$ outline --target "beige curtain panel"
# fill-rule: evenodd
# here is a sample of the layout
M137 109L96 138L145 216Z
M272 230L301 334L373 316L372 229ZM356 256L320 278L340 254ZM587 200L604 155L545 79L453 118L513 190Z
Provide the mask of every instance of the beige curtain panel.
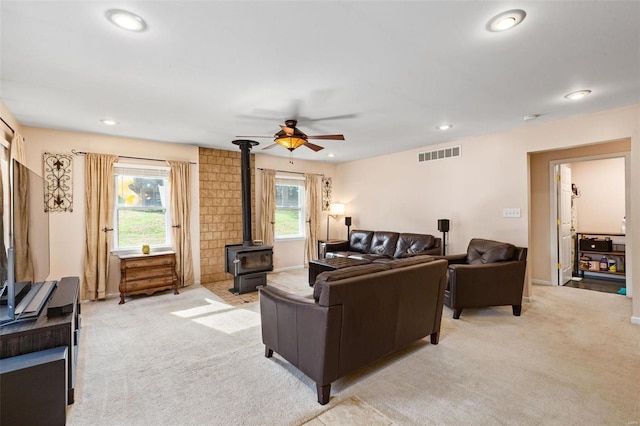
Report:
M262 239L264 244L273 246L274 242L275 214L276 202L275 200L276 174L275 170L269 169L264 169L262 172L262 190L261 203L260 226Z
M101 154L87 153L85 163L86 227L86 246L84 266L84 282L82 288L81 298L90 300L105 299L108 277L110 251L112 243L114 196L114 163L118 160L117 156Z
M170 168L169 176L170 196L170 202L173 236L173 249L176 254L176 273L180 282L180 288L194 284L194 273L191 246L190 223L191 199L191 166L189 162L168 161Z
M8 223L5 223L4 206L4 201L0 205L0 276L0 283L4 283L8 277L8 269L7 248L5 244L5 226L8 226ZM0 173L0 200L4 200L4 181L8 176L3 176L3 173ZM6 159L5 148L0 145L0 159L5 162Z
M306 216L305 266L308 267L309 261L318 258L318 237L320 229L320 219L322 204L320 176L313 174L305 174Z
M27 281L34 282L34 267L32 257L29 248L29 234L28 236L30 207L28 198L29 176L28 168L19 162L15 162L13 171L14 185L18 190L13 192L14 213L13 220L15 268L15 278L16 282Z

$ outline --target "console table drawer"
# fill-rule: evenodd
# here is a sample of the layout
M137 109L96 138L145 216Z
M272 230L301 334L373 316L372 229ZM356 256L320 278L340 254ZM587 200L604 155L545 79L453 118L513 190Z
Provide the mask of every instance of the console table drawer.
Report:
M120 294L120 304L125 303L125 296L137 294L152 294L155 292L173 288L174 294L178 294L177 285L177 277L175 271L175 267L176 261L174 252L161 252L144 255L126 255L120 256L120 264L121 276L119 288Z
M174 266L169 264L168 266L142 267L134 269L128 269L124 272L126 275L126 282L157 277L171 277Z
M158 256L142 258L134 258L126 259L123 265L126 270L133 269L147 268L155 266L170 266L175 265L175 256ZM146 256L152 256L151 254Z
M121 292L123 291L127 294L140 290L144 290L158 288L157 292L160 290L159 287L165 287L167 288L172 287L174 280L170 274L169 276L159 277L135 281L129 281L125 284L125 288L120 288Z

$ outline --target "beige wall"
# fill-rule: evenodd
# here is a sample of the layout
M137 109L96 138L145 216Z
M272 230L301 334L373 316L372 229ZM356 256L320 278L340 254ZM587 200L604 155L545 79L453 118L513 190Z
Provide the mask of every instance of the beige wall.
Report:
M598 232L621 233L621 222L625 215L625 157L618 157L609 159L586 161L571 163L572 175L572 182L576 184L579 189L580 196L574 199L577 215L577 232Z
M548 123L542 123L495 134L457 140L444 144L338 165L334 190L336 198L344 200L359 228L423 232L437 234L437 218L452 219L448 253L465 252L469 239L476 237L494 238L529 247L529 276L548 280L551 273L549 269L550 250L549 235L549 206L548 185L538 190L534 171L529 169L528 153L550 151L561 148L584 146L605 141L626 139L631 146L630 196L627 202L627 253L633 259L633 247L640 247L639 216L630 214L640 208L640 191L637 184L640 180L640 104ZM462 157L434 161L417 164L417 152L461 144ZM640 277L636 278L628 268L628 292L640 294ZM522 217L516 219L502 218L502 208L521 208ZM640 324L640 297L633 299L633 321ZM531 295L530 281L526 287L526 294Z
M42 161L44 152L69 154L72 150L129 156L198 162L198 147L181 144L172 144L83 133L29 127L23 126L27 159L27 166L42 175ZM56 212L50 214L50 252L51 264L50 277L55 280L65 276L83 276L83 266L85 243L85 229L84 156L75 156L73 163L73 212ZM191 231L195 278L196 282L200 281L199 221L198 176L198 164L192 166L192 192ZM117 294L120 274L117 257L112 256L110 264L110 272L107 295ZM148 163L158 165L157 161Z
M289 159L285 157L277 157L265 155L260 155L259 146L254 149L256 167L299 173L309 173L322 174L335 180L336 165L329 163L293 159L293 164L289 164ZM292 268L304 267L305 240L290 240L288 241L276 241L274 245L274 270L284 270ZM330 229L332 238L346 238L346 233L343 217L336 220L330 218ZM255 174L256 208L256 218L259 218L261 208L259 200L262 194L261 171L257 170ZM326 223L327 215L323 211L321 218L320 239L326 237ZM332 201L337 202L343 201L334 196ZM255 228L259 229L258 221ZM348 207L345 213L349 214Z

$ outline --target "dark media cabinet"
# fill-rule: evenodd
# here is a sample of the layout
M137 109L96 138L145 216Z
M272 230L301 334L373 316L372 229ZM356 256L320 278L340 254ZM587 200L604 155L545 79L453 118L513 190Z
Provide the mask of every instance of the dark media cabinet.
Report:
M60 424L59 419L62 414L62 425L66 414L66 405L74 403L74 391L79 344L80 322L79 277L65 277L60 280L50 299L44 306L39 316L35 319L13 323L0 327L0 358L2 362L0 384L0 411L3 424L33 424ZM19 422L8 422L12 418Z

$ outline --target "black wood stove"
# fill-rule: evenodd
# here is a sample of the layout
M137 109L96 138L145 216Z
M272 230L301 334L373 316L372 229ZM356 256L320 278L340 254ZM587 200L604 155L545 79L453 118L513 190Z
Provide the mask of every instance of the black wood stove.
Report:
M239 146L241 151L242 210L243 240L242 244L226 245L226 271L234 276L234 287L228 290L235 294L241 294L256 291L258 287L267 286L267 272L273 270L273 247L268 245L255 245L252 238L251 219L251 185L250 152L252 146L258 145L258 142L250 140L235 140L231 143Z

